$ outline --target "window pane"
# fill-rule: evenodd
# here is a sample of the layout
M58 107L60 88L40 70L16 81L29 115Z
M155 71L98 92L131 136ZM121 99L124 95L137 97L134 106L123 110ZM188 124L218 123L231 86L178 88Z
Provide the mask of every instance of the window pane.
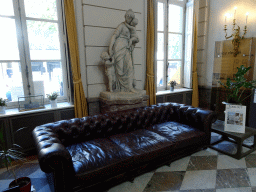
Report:
M0 15L9 16L14 16L13 5L13 0L0 0Z
M174 80L179 84L180 84L180 80L181 68L181 61L169 61L168 70L168 78L167 82L171 81L169 80Z
M186 10L186 25L185 42L185 51L184 68L184 87L192 88L191 87L191 77L192 69L191 71L192 65L192 60L191 62L192 56L192 36L193 18L193 5L189 6L188 6Z
M164 76L164 62L162 61L157 61L157 87L162 86L163 86Z
M183 28L182 25L183 27L183 8L179 6L175 5L169 4L169 16L168 14L169 20L168 27L169 32L176 32L181 33Z
M14 19L6 18L1 18L0 16L0 26L4 26L5 27L1 27L0 34L0 60L19 60L19 53L17 41L16 30L15 21Z
M25 0L25 8L26 16L28 17L39 18L44 19L57 20L57 15L56 0Z
M31 60L60 60L60 47L58 31L58 25L55 23L37 21L33 21L29 20L27 23L29 42Z
M32 74L33 78L34 88L35 95L44 95L46 98L46 94L48 94L52 92L58 92L60 96L63 96L63 82L62 71L61 62L33 62L31 63L32 69Z
M158 17L157 26L157 30L160 31L164 31L164 3L162 3L158 2L157 19Z
M22 79L20 63L12 62L8 62L10 63L0 63L0 90L1 88L0 96L1 98L5 98L9 100L10 101L18 101L18 96L24 96Z
M157 36L158 43L157 46L157 60L163 60L164 58L164 33L158 33Z
M182 35L176 34L169 34L168 45L168 59L181 59L182 57Z

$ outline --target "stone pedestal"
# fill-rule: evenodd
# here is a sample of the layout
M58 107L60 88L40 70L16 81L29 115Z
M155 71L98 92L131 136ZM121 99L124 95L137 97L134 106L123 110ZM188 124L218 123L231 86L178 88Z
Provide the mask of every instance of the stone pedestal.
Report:
M120 111L135 108L140 107L147 106L148 95L146 95L146 91L144 90L136 90L136 93L130 92L101 92L100 95L100 103L101 113L112 112Z

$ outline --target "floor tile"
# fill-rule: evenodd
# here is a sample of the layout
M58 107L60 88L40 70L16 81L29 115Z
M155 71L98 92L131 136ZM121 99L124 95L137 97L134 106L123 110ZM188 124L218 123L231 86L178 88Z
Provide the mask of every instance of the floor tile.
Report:
M196 153L192 154L192 156L214 156L218 155L218 152L212 149L208 148L206 150L202 150Z
M227 188L232 188L245 187L249 187L251 186L249 177L246 169L223 169L221 170L217 170L216 185L216 189Z
M38 188L35 187L36 191L37 192L54 192L54 190L50 190L52 189L48 186L50 185L47 185L41 188L36 187Z
M211 132L211 136L222 136L220 134L213 132Z
M34 185L37 191L40 189L44 188L44 187L48 186L49 189L49 186L46 178L30 178L31 180L31 184Z
M10 183L14 180L13 179L10 179L6 180L0 180L0 191L2 191L8 188Z
M241 168L246 168L246 165L245 158L243 158L239 160L233 158L226 155L218 155L217 165L217 169L224 169Z
M183 180L180 190L184 190L199 189L213 189L215 188L216 180L216 170L203 170L199 171L187 171Z
M256 186L256 168L247 168L247 173L250 179L251 186Z
M221 136L219 135L217 136L212 136L211 139L211 144L219 140L220 140Z
M179 190L183 179L185 174L185 172L183 171L178 171L176 172L158 172L154 173L154 174L149 182L146 187L144 191L145 192L165 191L170 191Z
M178 171L186 171L190 158L191 157L185 157L181 159L173 162L171 163L170 167L168 166L163 166L157 169L156 172L163 172Z
M119 191L126 192L143 192L143 191L147 184L150 180L153 177L151 176L155 173L147 173L135 178L133 183L129 182L125 182L112 188L107 191L110 192L121 192Z
M196 170L213 170L217 168L217 156L191 156L187 169L187 171Z
M253 144L254 142L254 136L253 136L251 137L250 137L243 141L245 142L242 143L247 144Z
M39 164L37 163L29 163L31 164L26 163L22 165L18 165L12 168L11 170L13 170L15 173L17 177L22 177L27 176L33 173L39 169ZM1 173L0 176L0 180L3 179L12 179L13 177L13 175L11 171L4 171L6 172Z
M30 178L46 178L45 172L43 172L40 168L39 166L38 169L34 172L28 175Z
M252 192L252 191L251 187L248 187L244 188L230 188L220 189L216 189L216 192Z
M232 154L236 154L237 152L237 146L236 144L225 141L220 143L216 145L213 146L223 151L225 151ZM222 154L221 151L220 154Z
M256 167L256 154L250 154L246 156L245 159L247 168L251 168Z
M216 192L216 189L195 189L193 190L181 190L178 192Z

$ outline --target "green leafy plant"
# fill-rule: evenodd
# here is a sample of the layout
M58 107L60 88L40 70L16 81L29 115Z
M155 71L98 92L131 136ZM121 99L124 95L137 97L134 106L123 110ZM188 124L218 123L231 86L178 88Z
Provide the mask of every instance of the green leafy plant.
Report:
M13 148L7 149L6 143L4 139L3 130L3 125L2 123L0 130L0 165L4 164L3 165L7 168L7 171L11 171L12 174L15 180L16 185L18 185L17 178L15 173L13 169L10 170L9 168L12 166L12 160L19 161L26 161L25 157L24 159L24 154L19 150L23 148L16 144L13 144ZM25 128L21 128L16 131L17 132L21 130Z
M51 100L56 100L58 96L59 96L57 92L52 92L54 93L46 94L48 99Z
M0 106L6 106L6 104L7 100L2 98L0 98Z
M169 81L170 86L173 87L177 85L177 83L174 79L174 81Z
M247 96L244 98L241 96L243 95L245 90L247 89L251 89L251 90L256 87L256 82L255 80L249 81L248 82L244 76L251 68L252 67L246 67L243 65L239 66L241 67L237 67L238 70L233 81L229 77L226 82L227 83L222 83L221 81L217 81L226 89L227 93L227 102L230 103L242 103L242 101L249 97L252 93Z

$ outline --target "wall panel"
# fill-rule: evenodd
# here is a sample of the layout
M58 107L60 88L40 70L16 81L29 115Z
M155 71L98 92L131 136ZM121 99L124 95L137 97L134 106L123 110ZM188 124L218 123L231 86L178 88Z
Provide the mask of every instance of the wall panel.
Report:
M91 6L85 5L84 7L83 5L84 19L84 25L87 26L87 25L92 26L97 26L102 27L113 28L115 29L120 23L124 22L124 19L125 11L119 10L107 9L107 8ZM140 13L136 13L135 16L139 21L138 25L136 27L137 30L142 30L143 26L142 20L142 16Z
M83 25L83 29L84 33L78 37L78 40L82 38L84 42L85 54L85 61L81 65L87 66L86 71L86 75L82 77L86 79L87 84L86 84L88 99L100 97L100 92L107 90L108 83L108 79L105 73L104 64L100 57L101 53L107 51L110 43L111 38L117 26L121 23L125 21L124 17L125 13L128 9L132 9L135 13L135 17L139 20L139 24L136 27L140 42L136 44L136 46L133 52L133 57L135 66L135 77L137 81L136 89L144 89L145 75L145 41L146 37L145 34L146 24L145 11L146 1L142 0L128 0L130 1L122 0L103 0L99 1L91 0L82 0L81 3Z
M96 6L105 7L109 8L116 9L124 10L133 9L133 11L137 12L141 12L144 5L144 1L142 0L110 0L83 0L83 4L95 5Z

